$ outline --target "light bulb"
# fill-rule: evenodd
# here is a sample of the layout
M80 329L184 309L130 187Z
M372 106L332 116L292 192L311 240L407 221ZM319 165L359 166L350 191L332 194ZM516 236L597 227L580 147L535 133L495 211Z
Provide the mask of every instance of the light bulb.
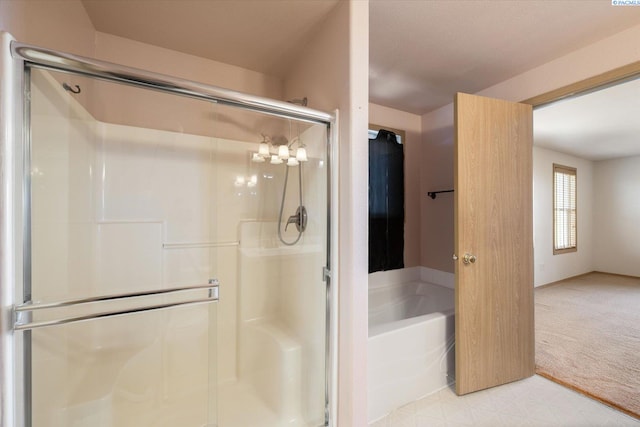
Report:
M296 152L296 159L300 162L305 162L308 160L306 151L305 147L302 146L298 148Z
M264 157L263 157L258 153L253 153L251 160L253 162L255 162L260 163L265 161Z
M299 163L297 159L293 157L290 157L287 162L287 166L297 166Z
M271 155L271 159L270 163L273 164L281 164L283 163L282 159L275 155Z
M285 144L281 145L280 145L278 149L278 157L281 159L286 160L284 159L289 159L289 149L287 145Z
M263 157L269 157L270 153L269 152L269 147L267 143L265 142L261 142L259 145L259 149L258 154Z

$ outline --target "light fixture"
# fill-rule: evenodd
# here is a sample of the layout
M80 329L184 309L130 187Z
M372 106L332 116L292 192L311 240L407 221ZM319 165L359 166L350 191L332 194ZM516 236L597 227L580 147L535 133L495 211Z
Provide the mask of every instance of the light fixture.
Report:
M283 161L279 156L275 155L271 155L271 159L270 163L273 164L282 164L283 162Z
M269 150L269 146L265 139L264 141L259 144L259 149L257 154L264 158L265 157L269 157L270 153Z
M296 157L297 161L301 162L305 162L309 159L307 157L306 148L303 146L301 146L297 148L296 153Z
M303 162L309 161L305 147L298 138L294 138L291 143L287 143L286 139L284 139L285 143L274 146L271 139L267 136L263 135L263 140L259 143L258 152L251 153L251 161L257 163L262 163L267 161L271 164L275 165L284 163L286 162L287 166L296 166ZM295 144L297 145L297 149L290 148Z
M283 160L289 159L290 156L289 149L287 145L288 144L283 144L278 147L278 157Z

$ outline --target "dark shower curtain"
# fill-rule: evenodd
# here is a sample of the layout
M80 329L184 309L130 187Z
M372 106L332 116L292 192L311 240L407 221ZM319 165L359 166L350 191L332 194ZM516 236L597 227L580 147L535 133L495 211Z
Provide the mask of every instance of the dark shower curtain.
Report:
M369 139L369 272L381 271L404 268L404 161L403 146L397 142L395 133L381 129L375 139Z

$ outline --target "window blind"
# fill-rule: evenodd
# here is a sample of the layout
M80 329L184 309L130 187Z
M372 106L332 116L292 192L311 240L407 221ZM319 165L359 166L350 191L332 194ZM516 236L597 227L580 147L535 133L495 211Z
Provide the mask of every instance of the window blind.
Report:
M577 199L576 195L577 189L577 176L576 169L564 166L554 164L554 208L553 212L554 216L554 253L559 253L577 250Z

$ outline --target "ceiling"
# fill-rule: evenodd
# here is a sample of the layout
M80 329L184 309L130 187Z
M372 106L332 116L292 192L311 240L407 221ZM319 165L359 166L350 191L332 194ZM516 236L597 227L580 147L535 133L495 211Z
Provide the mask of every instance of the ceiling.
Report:
M375 103L421 115L450 103L456 91L474 93L589 44L640 23L640 7L614 7L606 0L370 0L370 100ZM337 0L82 0L96 30L282 77L317 27L337 4Z
M640 7L614 7L609 0L495 0L473 1L434 1L370 0L370 98L372 102L419 114L423 114L452 102L455 92L475 93L570 52L640 23Z
M638 116L640 112L640 78L580 96L560 101L534 110L534 145L551 149L594 161L615 158L640 155L640 120Z
M607 0L370 0L370 53L369 76L371 102L417 114L424 114L451 103L455 92L474 93L601 39L640 24L640 7L615 7ZM289 67L339 0L82 0L96 30L285 78ZM548 107L536 113L536 127L545 115L550 115L543 129L539 129L539 145L574 154L580 149L583 157L597 159L614 156L622 146L636 150L629 134L638 133L632 111L640 111L633 99L617 96L616 101L597 99L601 95L593 94L594 98L586 97ZM602 111L594 109L616 102L623 111L613 115L608 107ZM614 141L617 131L618 149L597 141ZM576 104L579 113L569 113L563 109ZM554 140L545 133L552 128L558 137Z

